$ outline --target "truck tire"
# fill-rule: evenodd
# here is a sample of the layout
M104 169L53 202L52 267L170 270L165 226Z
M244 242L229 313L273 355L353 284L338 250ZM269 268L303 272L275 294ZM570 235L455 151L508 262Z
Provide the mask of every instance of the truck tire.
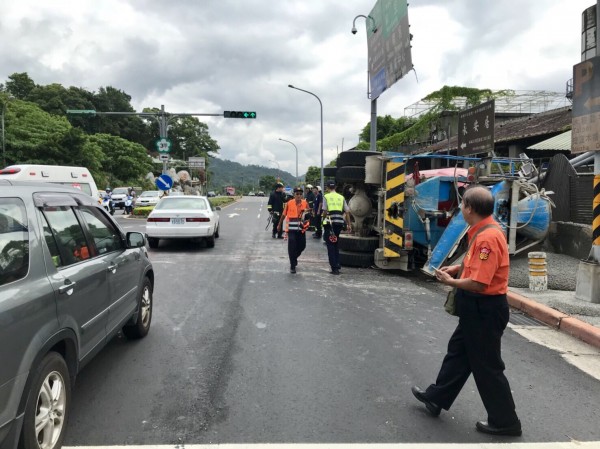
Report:
M343 266L355 267L366 268L370 267L374 265L374 254L372 253L351 252L347 251L340 251L340 264Z
M368 151L348 150L350 151L345 151L339 154L337 160L337 167L344 167L349 166L364 167L365 165L367 156L379 155L382 153L376 152Z
M349 235L341 234L338 239L338 245L340 250L353 252L368 253L373 254L375 250L379 247L379 237L361 237Z
M341 167L337 169L336 178L336 183L347 183L364 182L365 178L365 168L363 167L345 166L347 167Z
M337 167L324 167L324 177L330 177L332 178L336 176L337 171Z

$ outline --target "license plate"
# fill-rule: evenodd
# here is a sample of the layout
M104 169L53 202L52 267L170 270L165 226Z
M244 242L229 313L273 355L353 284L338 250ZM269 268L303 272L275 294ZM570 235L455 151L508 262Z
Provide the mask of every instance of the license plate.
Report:
M171 220L171 224L177 225L181 225L185 224L185 219L183 218L172 218Z

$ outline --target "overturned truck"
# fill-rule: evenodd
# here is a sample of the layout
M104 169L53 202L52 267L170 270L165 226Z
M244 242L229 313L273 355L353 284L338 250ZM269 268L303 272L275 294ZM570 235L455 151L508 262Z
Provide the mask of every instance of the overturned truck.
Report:
M529 180L537 172L529 160L520 160L516 172L514 161L450 156L410 156L397 153L378 153L358 151L346 151L339 155L336 168L330 168L326 174L333 175L347 200L354 220L352 234L342 234L339 239L341 264L346 266L367 267L374 265L379 268L410 271L419 269L433 275L433 269L456 262L465 255L467 226L460 212L462 193L469 184L477 183L489 187L495 199L494 216L506 233L509 253L513 255L530 248L546 239L551 219L552 201L545 191ZM419 164L430 165L432 159L442 159L457 166L419 171ZM492 173L492 164L505 164L508 169L499 168L499 173ZM459 163L468 167L458 167Z

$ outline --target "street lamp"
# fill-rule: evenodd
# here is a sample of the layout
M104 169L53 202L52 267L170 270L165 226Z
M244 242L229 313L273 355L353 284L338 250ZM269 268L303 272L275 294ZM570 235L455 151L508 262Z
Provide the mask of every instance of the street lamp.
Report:
M324 173L323 150L323 108L322 103L319 97L313 93L303 89L298 88L292 85L288 85L288 87L307 93L313 96L318 100L320 105L321 127L321 166L320 183L321 191L324 191Z
M374 152L376 151L377 133L377 98L372 98L371 93L369 87L369 73L368 76L368 81L367 96L371 101L371 112L370 135L370 151ZM357 30L355 26L355 22L357 18L361 17L370 20L371 28L372 33L376 33L377 29L374 18L370 16L361 15L357 15L353 21L353 26L351 30L352 34L356 34Z
M289 143L293 145L296 151L296 180L297 184L299 184L298 171L298 150L296 146L293 142L283 139L279 138L280 141L284 141Z
M2 149L2 153L3 163L2 167L3 169L6 165L5 146L5 117L7 101L14 99L14 97L13 96L9 96L5 101L4 99L2 106L1 123L1 127Z

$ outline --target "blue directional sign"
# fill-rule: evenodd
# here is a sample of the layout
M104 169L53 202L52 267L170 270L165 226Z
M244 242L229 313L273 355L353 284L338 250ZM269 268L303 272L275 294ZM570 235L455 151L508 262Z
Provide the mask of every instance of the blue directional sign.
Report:
M171 177L170 176L166 174L162 174L156 179L155 183L158 189L165 191L171 189L173 185L173 181Z

